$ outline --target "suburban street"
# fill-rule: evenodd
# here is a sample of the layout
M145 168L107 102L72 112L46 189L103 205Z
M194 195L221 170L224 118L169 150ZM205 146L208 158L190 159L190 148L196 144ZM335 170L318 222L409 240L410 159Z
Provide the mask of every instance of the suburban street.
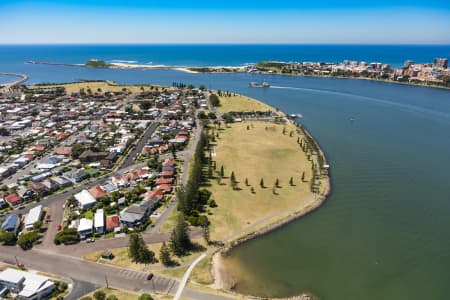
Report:
M188 178L188 166L191 159L194 153L202 132L203 128L200 124L194 131L194 136L192 137L187 149L186 149L182 155L183 158L182 173L180 177L180 184L184 186L186 185ZM176 196L174 196L175 201L172 201L155 222L154 227L150 228L149 233L157 233L159 228L167 219L175 208L177 204Z
M106 279L110 286L122 289L138 292L155 292L167 294L175 294L180 283L176 280L155 275L151 281L146 280L148 273L129 270L113 266L85 261L81 257L90 252L128 246L128 236L98 240L94 243L82 243L65 246L54 246L53 239L57 231L57 226L62 223L63 213L63 205L67 198L83 190L104 182L111 177L145 165L145 163L134 164L135 159L158 126L156 122L149 126L134 147L122 162L120 169L90 181L85 182L69 190L45 198L38 203L33 203L22 209L9 212L25 214L32 208L38 205L48 206L51 219L41 244L35 246L33 250L23 251L17 247L0 246L0 259L7 263L15 264L15 257L28 268L34 269L70 278L74 281L74 289L67 299L77 299L82 295L95 289L106 285ZM170 233L157 233L159 227L165 221L176 206L176 201L172 201L166 209L156 221L154 226L142 236L147 243L157 243L170 240ZM198 127L195 131L188 148L182 154L183 160L182 173L179 182L184 185L188 179L187 168L201 135L202 128ZM229 299L225 297L189 289L183 289L183 297L202 300L210 299L214 300ZM190 231L190 238L196 238L202 236L202 229L195 228Z
M131 149L129 153L122 162L121 167L119 168L123 169L129 167L134 164L136 158L141 152L148 140L154 132L158 126L160 124L156 121L150 124L150 125L143 134L140 139L136 144L136 146L132 149Z
M179 282L176 280L155 275L151 281L145 279L148 273L143 272L133 271L121 268L95 263L88 262L81 259L66 255L53 253L42 250L34 249L27 251L18 251L17 247L0 246L0 259L7 263L15 264L15 256L28 268L71 278L76 281L88 282L98 287L106 286L105 277L111 287L138 292L156 292L166 294L174 294L178 287ZM201 300L224 300L230 298L190 289L185 289L183 293L184 297Z

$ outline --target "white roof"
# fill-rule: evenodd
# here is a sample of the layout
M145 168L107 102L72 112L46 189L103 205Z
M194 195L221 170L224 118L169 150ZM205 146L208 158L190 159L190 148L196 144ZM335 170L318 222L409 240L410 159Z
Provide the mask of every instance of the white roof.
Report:
M89 219L83 218L81 218L79 223L77 231L80 232L90 230L92 230L93 226L93 221Z
M27 228L32 227L34 223L40 219L42 212L42 204L31 209L27 215L25 219L25 227Z
M29 297L54 285L54 283L48 278L44 276L32 273L14 269L9 268L0 273L0 280L16 284L23 280L23 288L19 295L25 297Z
M82 191L74 195L75 199L79 202L82 207L87 206L88 206L95 203L96 201L96 199L90 194L88 190L82 190Z
M98 209L95 214L94 217L94 227L97 228L104 227L104 213L103 209Z
M3 281L12 283L16 284L20 283L23 279L24 277L22 273L17 270L8 268L9 269L7 269L0 273L0 281Z

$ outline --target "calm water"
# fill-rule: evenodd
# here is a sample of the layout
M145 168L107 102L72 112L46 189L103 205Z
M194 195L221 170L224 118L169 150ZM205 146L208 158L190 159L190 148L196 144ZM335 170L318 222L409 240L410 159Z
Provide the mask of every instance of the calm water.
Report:
M238 290L245 293L273 296L287 296L309 290L324 299L366 300L393 299L447 299L450 292L450 189L448 183L450 143L450 91L346 79L327 79L236 74L189 74L173 71L116 70L24 65L21 61L25 53L28 58L38 60L40 55L48 55L50 61L56 60L51 55L62 58L63 54L52 48L35 52L19 51L10 63L1 52L6 48L0 48L0 70L7 72L23 72L29 75L31 82L65 82L77 79L104 79L127 83L143 83L170 84L174 81L205 85L210 88L236 91L259 99L288 113L301 113L306 117L302 120L324 149L332 167L332 180L333 192L324 206L313 214L262 238L249 242L234 250L229 260L230 270L239 280ZM248 81L260 81L265 79L275 87L268 89L251 89L247 87ZM124 54L115 58L137 60L124 49ZM235 60L242 62L260 60L246 57ZM84 56L104 58L103 52ZM430 57L447 55L442 52L436 55L430 50ZM205 64L209 64L211 58L207 56ZM177 54L176 59L182 60L182 55Z

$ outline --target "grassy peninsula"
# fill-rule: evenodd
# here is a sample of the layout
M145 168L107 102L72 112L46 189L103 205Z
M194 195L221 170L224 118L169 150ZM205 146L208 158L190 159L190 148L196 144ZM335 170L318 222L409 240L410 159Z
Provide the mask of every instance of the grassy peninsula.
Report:
M105 68L110 67L113 65L105 62L106 61L101 60L91 59L92 60L88 60L85 64L85 66L89 67L98 68Z

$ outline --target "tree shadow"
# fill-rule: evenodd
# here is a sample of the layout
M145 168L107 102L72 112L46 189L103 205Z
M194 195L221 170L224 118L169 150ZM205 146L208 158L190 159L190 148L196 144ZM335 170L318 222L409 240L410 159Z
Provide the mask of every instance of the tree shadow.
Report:
M203 245L196 243L192 243L190 249L189 247L189 251L194 252L202 252L206 250L206 249Z

